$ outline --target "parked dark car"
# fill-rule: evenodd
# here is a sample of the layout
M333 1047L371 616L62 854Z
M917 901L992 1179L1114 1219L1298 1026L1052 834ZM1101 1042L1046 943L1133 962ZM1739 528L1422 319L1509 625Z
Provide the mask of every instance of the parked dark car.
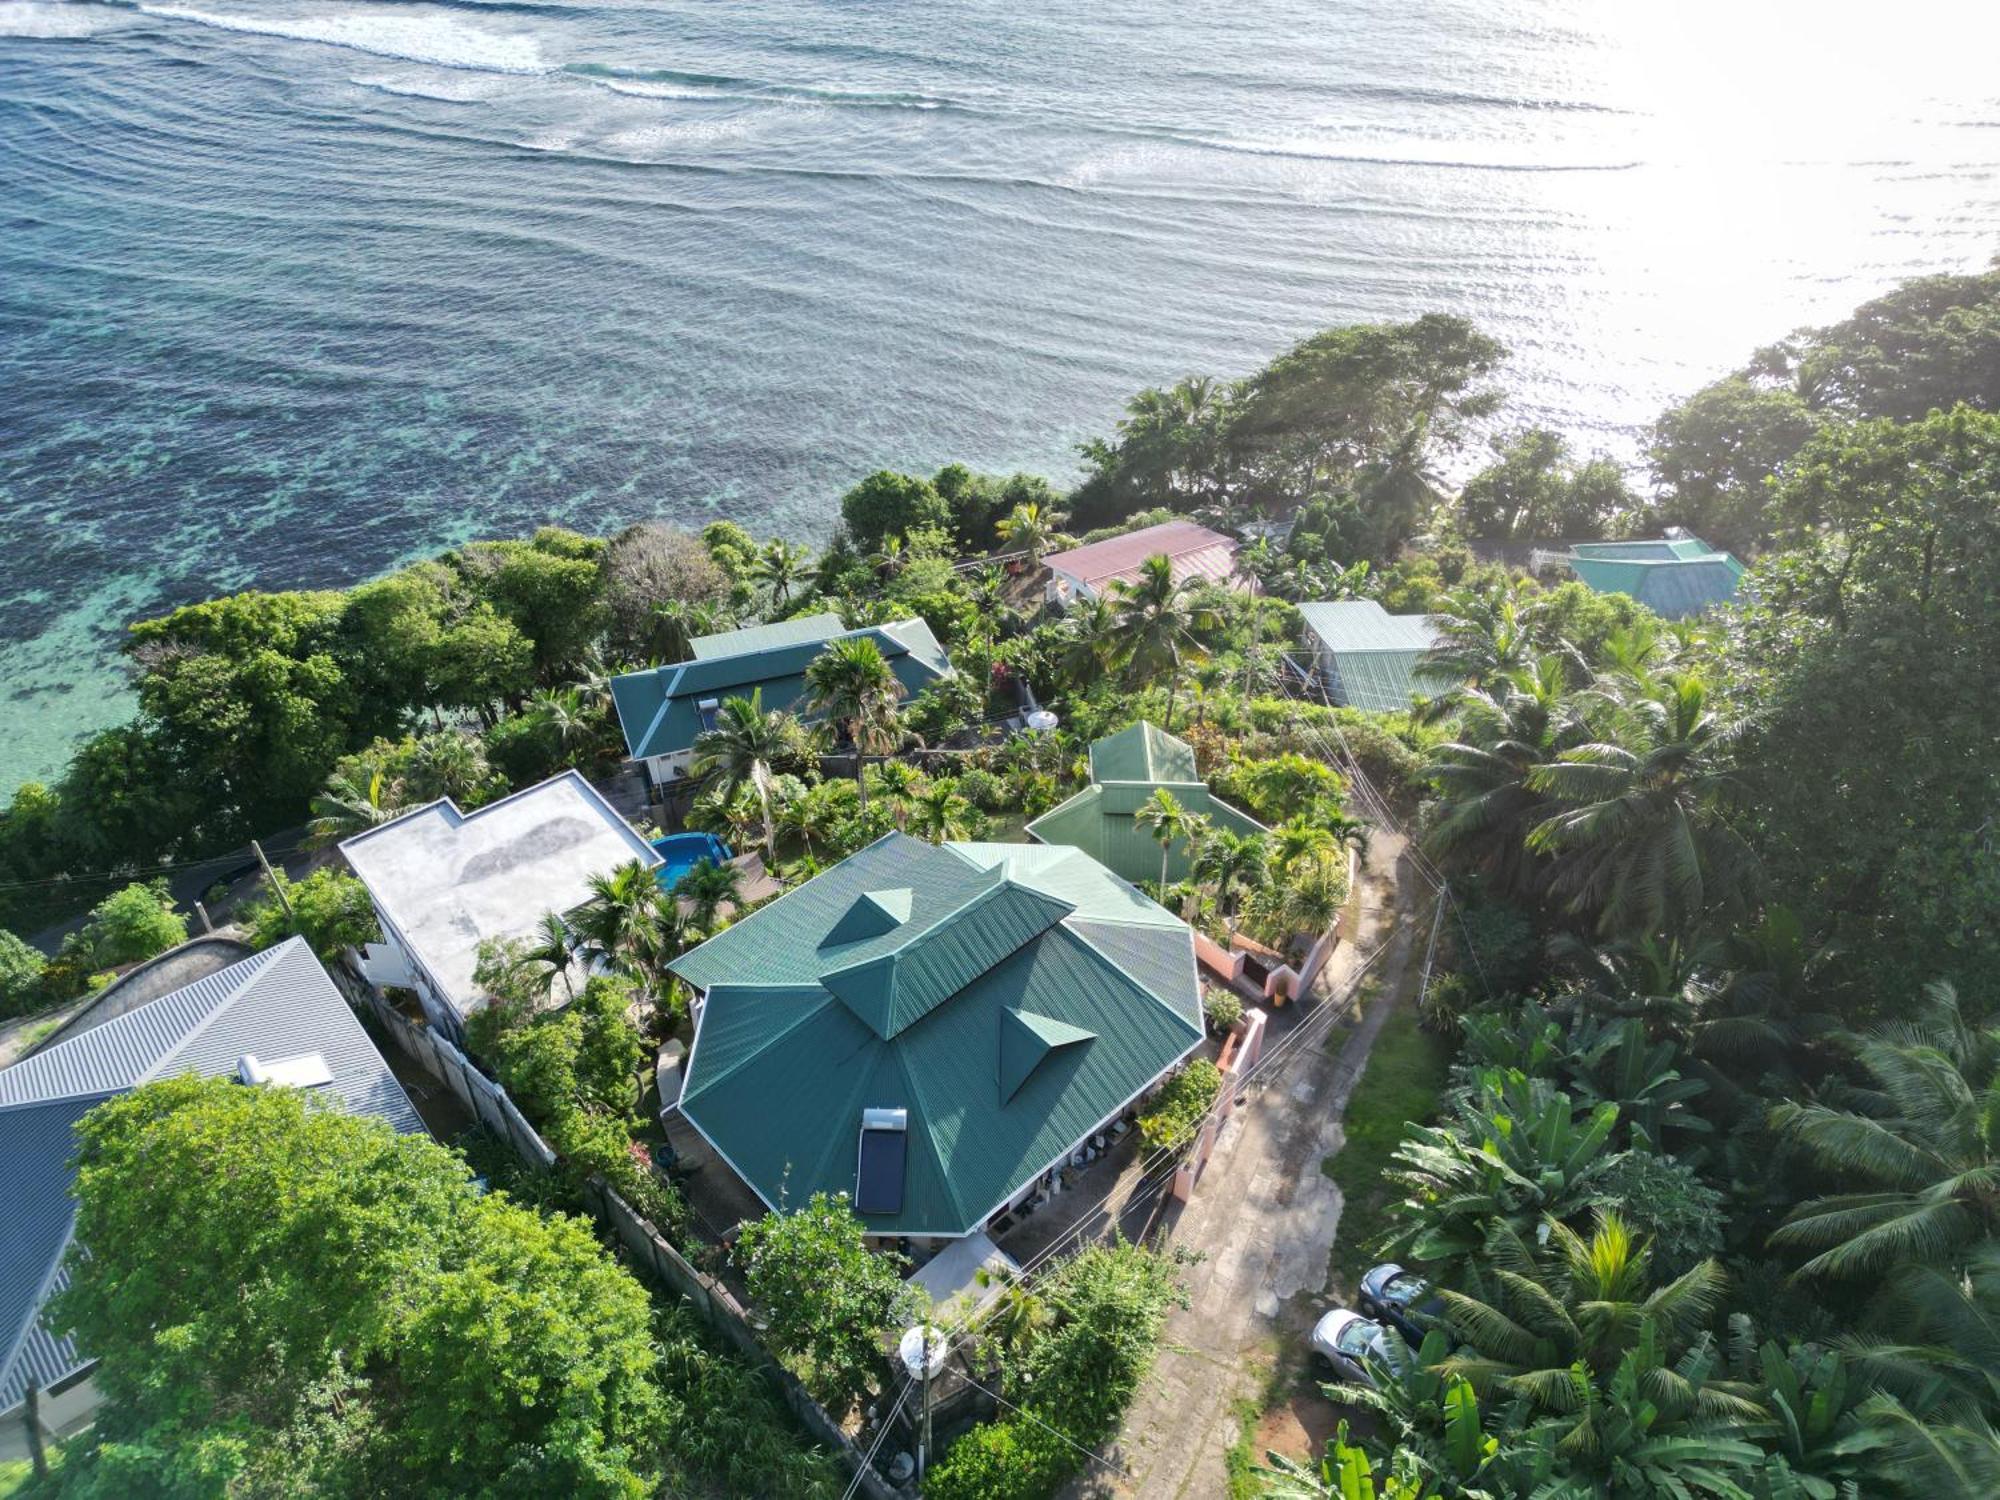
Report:
M1370 1366L1370 1360L1386 1366L1389 1356L1383 1325L1351 1310L1335 1308L1327 1312L1314 1327L1309 1339L1313 1352L1327 1362L1342 1381L1374 1386L1377 1380Z
M1395 1327L1413 1347L1421 1344L1426 1331L1443 1315L1443 1305L1425 1279L1393 1262L1373 1267L1362 1279L1356 1300L1359 1310L1367 1316Z

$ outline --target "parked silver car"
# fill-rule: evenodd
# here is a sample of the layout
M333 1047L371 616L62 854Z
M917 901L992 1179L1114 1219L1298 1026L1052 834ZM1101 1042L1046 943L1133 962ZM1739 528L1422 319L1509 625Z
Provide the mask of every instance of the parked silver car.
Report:
M1394 1262L1373 1267L1362 1279L1356 1298L1359 1310L1367 1316L1395 1327L1413 1347L1421 1343L1428 1328L1442 1315L1443 1305L1428 1281Z
M1313 1352L1325 1360L1342 1381L1373 1385L1377 1383L1370 1367L1370 1359L1386 1366L1389 1357L1384 1328L1381 1324L1352 1310L1336 1308L1325 1313L1311 1332L1310 1343Z

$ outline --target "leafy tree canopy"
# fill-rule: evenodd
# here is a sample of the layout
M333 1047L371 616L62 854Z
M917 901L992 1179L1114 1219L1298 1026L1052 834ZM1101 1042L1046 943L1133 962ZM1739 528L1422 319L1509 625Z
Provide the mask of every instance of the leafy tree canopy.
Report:
M78 1256L53 1316L102 1358L97 1378L107 1397L91 1446L68 1454L57 1488L76 1496L436 1493L644 1497L658 1484L661 1404L646 1294L577 1220L539 1215L476 1187L460 1159L430 1141L324 1107L298 1092L184 1077L151 1084L96 1108L80 1125Z

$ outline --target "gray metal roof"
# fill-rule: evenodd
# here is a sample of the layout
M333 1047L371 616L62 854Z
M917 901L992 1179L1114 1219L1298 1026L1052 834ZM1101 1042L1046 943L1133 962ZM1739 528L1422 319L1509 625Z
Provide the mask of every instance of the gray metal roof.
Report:
M1437 634L1427 615L1392 616L1373 600L1305 603L1298 606L1303 623L1327 651L1335 653L1369 651L1425 651L1435 644Z
M63 1262L74 1224L73 1126L95 1104L151 1080L186 1072L215 1076L231 1074L246 1052L267 1062L308 1053L323 1054L333 1079L327 1090L350 1112L374 1114L408 1134L425 1129L413 1106L347 1003L301 938L294 938L0 1071L0 1181L8 1185L7 1233L0 1241L0 1412L19 1403L30 1378L46 1387L89 1362L71 1343L42 1327L38 1309L64 1284Z

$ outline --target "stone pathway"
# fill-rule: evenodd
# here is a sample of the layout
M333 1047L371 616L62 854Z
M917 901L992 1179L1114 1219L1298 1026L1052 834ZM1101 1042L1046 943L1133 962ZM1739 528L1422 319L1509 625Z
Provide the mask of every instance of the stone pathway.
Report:
M1411 961L1415 924L1398 918L1402 840L1377 832L1363 874L1357 941L1341 947L1314 986L1322 1004L1345 994L1369 953L1387 944L1371 969L1383 1002L1369 1007L1336 1054L1316 1038L1259 1083L1229 1119L1194 1194L1173 1229L1172 1242L1207 1256L1188 1273L1191 1306L1170 1317L1160 1358L1129 1409L1121 1435L1103 1454L1115 1469L1097 1463L1064 1492L1071 1498L1130 1494L1152 1500L1208 1500L1226 1494L1225 1453L1238 1436L1237 1402L1260 1400L1281 1332L1302 1332L1318 1313L1342 1206L1340 1191L1319 1167L1343 1143L1342 1112Z

